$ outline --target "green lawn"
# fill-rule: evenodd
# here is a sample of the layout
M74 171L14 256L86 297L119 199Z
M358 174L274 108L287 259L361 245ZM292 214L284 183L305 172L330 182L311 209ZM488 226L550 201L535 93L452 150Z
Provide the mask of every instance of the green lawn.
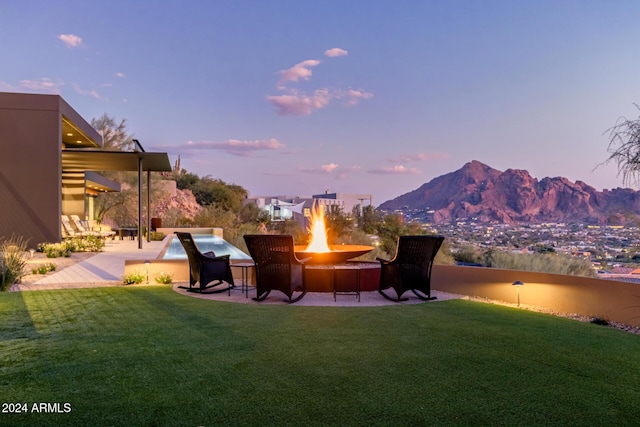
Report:
M0 294L0 398L6 411L9 403L27 403L29 414L0 414L0 425L135 425L202 426L225 425L360 425L364 426L469 425L637 425L640 419L640 337L605 327L500 306L457 300L411 305L375 307L320 307L243 305L184 297L165 287L128 287L9 293ZM61 413L33 413L33 403L59 403Z

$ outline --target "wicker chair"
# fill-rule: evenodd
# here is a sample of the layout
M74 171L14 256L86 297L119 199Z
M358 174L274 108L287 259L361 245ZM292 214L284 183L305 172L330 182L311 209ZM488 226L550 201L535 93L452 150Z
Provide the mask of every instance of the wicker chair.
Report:
M444 239L443 236L427 235L429 236L400 236L398 240L397 252L394 258L390 261L378 258L381 264L381 271L379 288L378 292L387 299L397 302L408 300L401 298L404 293L410 290L419 298L423 300L432 300L437 298L431 296L430 284L433 261ZM393 298L382 291L392 287L396 291L397 298Z
M226 291L230 292L231 288L234 287L234 283L229 261L230 255L217 256L212 252L202 253L197 247L191 234L186 232L175 232L187 254L190 271L190 282L189 287L181 287L191 292L208 293L216 293ZM221 288L217 287L224 282L228 283L226 287Z
M295 257L293 236L289 235L244 235L248 250L255 263L256 279L256 301L261 301L268 297L272 290L277 290L284 293L288 298L288 302L292 303L300 300L306 293L304 282L304 264L309 258L300 261ZM293 298L294 291L301 291L297 297Z

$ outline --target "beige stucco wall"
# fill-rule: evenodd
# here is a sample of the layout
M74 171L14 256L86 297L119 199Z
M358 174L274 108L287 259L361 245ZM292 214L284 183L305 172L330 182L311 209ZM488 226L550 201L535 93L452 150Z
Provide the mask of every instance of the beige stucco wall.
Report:
M440 291L480 297L512 303L517 303L517 289L511 284L518 279L525 284L520 289L520 304L525 305L537 306L564 313L575 313L587 316L593 316L640 327L640 285L624 282L582 277L476 267L445 266L435 265L432 274L432 288Z
M624 282L582 277L476 267L444 266L438 265L433 267L432 280L432 289L462 295L473 296L515 304L517 300L517 289L511 284L518 279L525 284L520 289L520 301L522 306L536 306L563 313L574 313L586 316L598 317L613 321L640 327L640 285ZM186 260L152 260L148 266L151 283L159 272L171 272L176 282L188 282L189 278L188 264ZM135 271L143 271L147 268L144 261L125 261L125 274ZM234 280L240 280L241 268L233 268Z
M39 242L60 240L61 186L61 114L57 97L38 98L39 102L28 109L21 108L20 102L13 102L16 98L15 94L0 94L0 205L2 209L0 216L0 236L9 237L13 234L29 239L29 245L33 247Z

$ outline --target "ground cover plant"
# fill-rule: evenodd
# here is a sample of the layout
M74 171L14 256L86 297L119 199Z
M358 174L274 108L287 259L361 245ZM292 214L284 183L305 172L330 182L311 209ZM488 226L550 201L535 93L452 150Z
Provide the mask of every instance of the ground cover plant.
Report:
M27 403L27 414L0 413L1 425L188 425L367 425L636 425L640 415L640 337L605 327L511 308L460 300L378 307L323 307L242 305L181 296L165 286L127 287L0 293L0 394L3 402ZM58 412L33 412L33 403L57 403Z

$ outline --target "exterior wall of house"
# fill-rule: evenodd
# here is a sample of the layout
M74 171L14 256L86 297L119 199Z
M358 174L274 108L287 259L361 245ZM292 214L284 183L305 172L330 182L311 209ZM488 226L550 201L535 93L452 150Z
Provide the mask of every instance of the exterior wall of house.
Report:
M84 172L63 172L62 174L61 203L62 213L68 215L77 215L84 220L85 214L85 193L86 185Z
M34 248L37 243L48 241L56 241L60 240L61 188L61 115L59 97L38 95L28 96L22 94L0 93L0 205L2 209L0 216L0 236L8 238L14 234L29 239L29 246Z
M102 144L101 136L68 104L58 95L29 94L0 92L0 205L2 209L0 216L0 237L8 238L14 235L28 239L28 246L35 247L38 243L61 241L61 214L77 214L83 218L85 212L84 175L80 175L78 179L69 180L70 176L63 177L61 155L65 138L73 144L81 141L74 141L78 132L93 149ZM74 128L73 136L63 135L64 125ZM64 187L63 180L70 184Z

